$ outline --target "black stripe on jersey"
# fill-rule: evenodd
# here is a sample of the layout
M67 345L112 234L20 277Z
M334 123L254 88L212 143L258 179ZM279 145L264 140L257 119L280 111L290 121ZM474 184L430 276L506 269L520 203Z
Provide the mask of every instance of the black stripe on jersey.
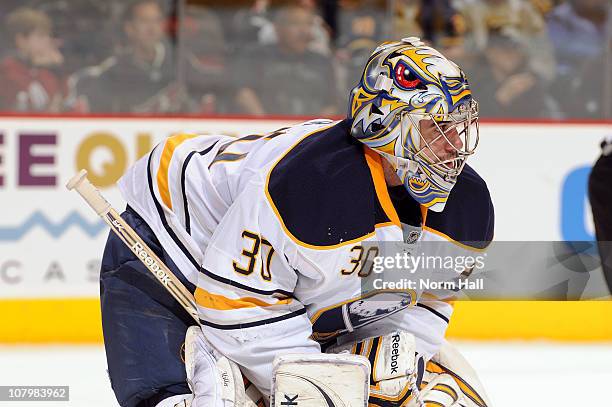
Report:
M186 177L186 170L189 163L192 157L196 152L192 151L187 157L184 162L182 167L181 174L181 189L183 201L184 214L185 218L185 228L188 234L191 234L190 227L190 219L188 207L188 203L186 193L185 183ZM217 143L216 141L215 143L206 149L198 152L202 156L207 154Z
M248 155L248 153L236 154L238 153L223 153L218 155L217 155L209 165L209 170L215 163L222 162L231 162L238 161L242 159Z
M285 134L285 131L290 127L283 127L271 133L263 135L248 135L244 137L230 141L222 145L219 149L216 156L209 166L209 170L212 166L212 165L218 162L229 162L238 161L246 157L248 153L241 154L237 153L225 153L225 150L235 143L249 141L255 141L261 139L270 140L281 135Z
M183 164L181 172L181 189L183 201L183 206L185 222L185 228L188 234L191 234L190 227L190 219L188 207L188 202L186 194L185 181L186 169L192 157L196 153L192 150L186 158Z
M222 145L219 149L216 156L209 166L209 169L214 164L218 162L228 162L237 161L247 156L247 154L228 153L224 153L226 149L235 143L240 142L251 141L255 141L264 138L268 140L283 134L287 128L283 128L271 133L267 135L248 135L244 137L228 142Z
M154 190L152 181L151 166L151 162L155 149L149 154L147 169L147 175L148 181L149 191L156 207L159 216L164 228L168 234L179 248L185 255L195 268L198 270L200 269L200 265L187 249L176 235L172 228L168 224L163 210L161 205L157 199Z
M446 322L447 323L449 323L449 318L444 315L438 311L428 306L421 303L417 303L416 306L427 310L429 311Z
M276 294L279 294L287 298L292 298L294 297L293 293L283 290L278 289L274 290L263 290L250 287L220 276L214 274L208 270L202 267L200 270L200 272L214 280L233 287L239 288L243 290L255 293L268 296L272 296Z
M204 320L200 318L200 323L205 326L223 330L233 330L238 329L249 328L273 323L285 320L302 315L306 313L306 308L302 308L302 309L280 316L252 322L236 324L218 324L208 321Z

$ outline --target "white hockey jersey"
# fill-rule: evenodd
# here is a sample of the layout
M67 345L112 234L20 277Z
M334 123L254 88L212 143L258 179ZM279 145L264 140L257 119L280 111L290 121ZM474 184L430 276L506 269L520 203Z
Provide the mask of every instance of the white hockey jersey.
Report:
M407 223L417 224L421 240L486 241L492 239L493 211L486 185L470 167L464 170L443 213L430 213L416 206L417 210L402 208L398 200L393 201L384 179L380 156L351 137L349 121L314 120L265 135L252 135L241 138L180 134L168 138L135 164L118 183L127 202L149 225L184 276L196 286L195 296L204 332L214 346L241 366L246 376L265 394L270 392L272 360L276 354L321 352L320 343L334 339L380 335L398 328L413 332L417 339L417 350L427 356L433 355L441 344L452 310L450 300L423 295L417 302L413 293L397 290L363 293L361 284L364 260L364 243L371 241L403 241ZM386 308L371 310L363 300L374 295L385 295Z

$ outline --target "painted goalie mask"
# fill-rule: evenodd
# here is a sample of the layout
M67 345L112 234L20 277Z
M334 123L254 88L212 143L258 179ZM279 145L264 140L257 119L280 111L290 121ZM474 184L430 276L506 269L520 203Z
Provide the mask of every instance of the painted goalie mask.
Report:
M351 130L352 136L384 156L391 164L411 195L416 201L434 211L442 211L449 195L467 159L476 149L479 136L477 103L472 97L467 80L463 71L433 48L426 46L417 38L408 38L398 42L384 43L375 50L368 60L359 85L352 90L349 108L349 118L353 120Z

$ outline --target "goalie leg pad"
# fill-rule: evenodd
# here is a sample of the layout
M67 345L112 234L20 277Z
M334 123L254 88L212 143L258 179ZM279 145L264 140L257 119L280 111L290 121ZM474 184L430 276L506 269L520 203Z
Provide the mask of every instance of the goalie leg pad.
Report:
M433 377L433 375L448 375L454 379L460 390L460 398L461 404L467 407L486 407L491 405L483 386L476 373L472 367L456 348L446 342L437 354L433 356L430 362L428 362L424 379Z
M271 406L276 407L296 406L303 407L318 407L322 406L335 407L366 407L368 402L370 362L360 355L342 354L295 354L276 356L273 365L272 400Z
M461 399L461 391L457 383L452 376L445 374L436 374L431 377L429 382L427 381L427 377L423 379L423 386L420 391L418 398L414 398L408 405L408 407L418 407L421 405L429 406L429 405L449 407L459 407L463 406L459 402Z

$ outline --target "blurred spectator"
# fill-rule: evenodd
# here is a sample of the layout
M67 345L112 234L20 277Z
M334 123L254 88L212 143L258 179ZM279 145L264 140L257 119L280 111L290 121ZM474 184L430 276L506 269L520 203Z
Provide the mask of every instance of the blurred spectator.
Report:
M395 5L393 23L393 37L398 38L416 36L438 48L448 58L467 68L471 61L466 59L464 44L465 20L462 14L456 9L453 0L396 0Z
M394 5L393 16L393 37L398 38L413 36L423 38L423 30L419 22L419 17L421 6L421 0L397 0Z
M112 55L114 38L117 31L117 22L113 17L112 12L117 3L110 1L87 0L35 0L37 9L45 12L53 21L55 35L61 40L61 48L65 59L64 72L72 73L83 67L97 64Z
M0 58L4 56L7 52L7 50L11 50L14 46L11 38L6 27L5 19L9 14L17 9L17 8L25 6L23 0L2 0L0 3L0 15L4 24L0 25Z
M611 33L607 31L610 26L609 21L612 17L611 6L608 0L571 0L556 7L548 16L548 28L557 58L557 70L560 76L571 76L581 69L582 65L596 58L602 54L606 43Z
M555 70L555 63L552 48L546 29L546 25L542 15L532 2L525 0L455 0L456 6L465 19L467 48L481 52L486 48L489 37L492 32L507 31L513 31L522 37L521 41L526 44L528 55L528 63L532 71L549 83L554 78Z
M490 35L480 65L480 69L470 75L469 80L475 96L479 102L481 117L514 117L518 118L537 117L548 117L554 113L552 102L547 96L542 82L535 73L531 71L527 62L528 54L527 49L521 38L515 34L502 32Z
M81 112L170 112L186 110L189 101L183 88L177 84L175 56L164 31L165 17L161 4L154 0L137 0L130 3L126 8L123 20L123 30L126 42L123 48L114 56L104 61L100 65L84 69L73 76L70 81L71 93L67 102L73 110Z
M462 36L465 30L465 24L463 16L458 12L453 1L449 0L398 0L394 3L393 36L396 38L415 36L435 46L443 48L453 46L462 41Z
M339 84L338 90L341 96L348 95L350 91L359 81L365 65L372 52L380 42L383 36L384 16L385 10L379 7L377 2L371 0L358 2L345 0L340 2L339 25L336 56L338 62L335 73Z
M437 46L448 47L461 40L464 29L463 17L457 11L451 3L451 0L422 0L417 20L423 32L422 39L431 43Z
M197 112L205 114L225 112L229 110L229 78L226 72L226 42L220 19L212 10L203 7L192 5L187 5L180 26L180 39L181 45L180 52L179 77L185 85L190 97L194 101Z
M8 15L5 20L5 25L14 48L0 63L0 76L2 80L2 86L0 90L0 109L16 111L43 111L56 112L60 110L63 90L63 83L57 70L62 66L64 59L58 48L57 41L51 37L52 23L46 14L30 8L19 8Z
M319 13L316 1L314 0L298 0L296 3L310 12L313 17L313 21L311 31L311 39L309 45L309 50L327 56L331 55L330 45L331 31L330 27L328 27L325 21ZM278 42L278 38L276 38L276 42Z
M251 8L242 8L238 10L233 18L230 35L231 40L235 47L235 51L239 53L266 42L266 38L270 37L274 31L274 27L271 16L269 0L254 0Z
M564 86L553 90L563 109L570 117L603 117L602 103L604 95L602 83L605 79L605 48L611 46L612 36L612 6L608 0L571 0L556 7L548 16L548 28L557 59L557 75Z
M276 26L271 16L269 0L255 0L252 7L250 9L238 11L234 19L234 36L239 43L237 45L238 51L249 46L275 44L279 42ZM317 3L313 0L298 0L294 2L297 7L303 8L312 15L308 46L309 50L325 55L330 55L330 34L329 29L323 19L317 12Z
M274 24L278 43L251 49L244 53L241 59L234 64L235 71L233 77L237 85L236 103L243 112L254 115L276 114L297 115L313 115L328 116L336 113L336 84L330 59L310 50L310 46L314 16L311 9L295 5L290 5L279 9L275 15Z
M565 0L529 0L529 1L533 6L542 16L546 16L552 9L556 4Z
M335 46L338 36L338 13L340 9L340 0L318 0L318 4L320 11L322 20L329 31L330 44Z

